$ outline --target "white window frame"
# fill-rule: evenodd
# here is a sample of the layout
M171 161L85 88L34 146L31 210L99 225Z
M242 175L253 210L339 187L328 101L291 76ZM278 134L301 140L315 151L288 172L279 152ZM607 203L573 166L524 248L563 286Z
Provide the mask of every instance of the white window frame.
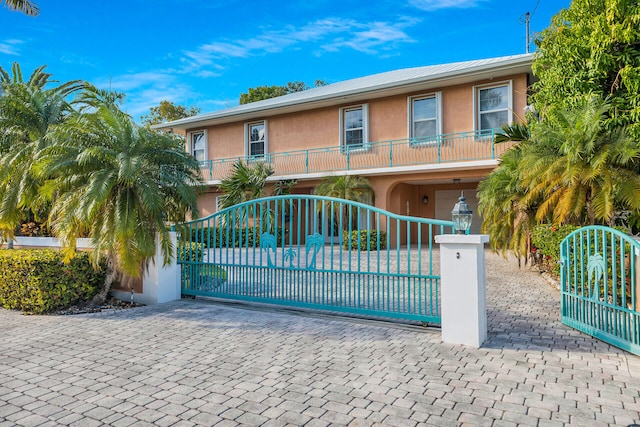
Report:
M417 95L408 97L407 107L408 115L408 130L407 135L411 146L418 146L438 143L443 132L442 125L442 91L432 93ZM436 104L436 135L431 139L424 141L419 141L415 139L414 130L414 102L420 100L430 98L435 98Z
M265 118L265 120L258 120L245 123L244 128L245 153L245 157L249 160L262 160L267 158L268 152L268 122ZM264 127L264 153L261 155L251 155L250 146L250 129L252 125L260 125L261 123Z
M193 135L203 134L204 144L204 157L202 161L208 161L208 133L206 129L200 129L202 130L190 131L187 134L187 149L190 154L195 157L194 153L193 140Z
M215 204L216 212L218 212L222 209L220 209L220 204L224 195L217 195L219 196L215 196Z
M505 86L508 86L508 104L506 108L508 115L508 125L513 124L513 81L510 80L486 84L473 86L474 119L474 128L479 137L481 137L482 129L480 129L481 120L480 119L481 114L479 105L480 99L479 94L481 90ZM506 109L501 109L499 110L493 110L489 112L502 111Z
M339 109L339 130L340 132L339 141L342 152L367 151L369 148L369 140L368 129L369 125L368 114L368 103L355 105L343 107ZM345 141L346 137L345 121L344 119L346 111L357 110L362 109L363 121L363 140L362 145L347 145Z

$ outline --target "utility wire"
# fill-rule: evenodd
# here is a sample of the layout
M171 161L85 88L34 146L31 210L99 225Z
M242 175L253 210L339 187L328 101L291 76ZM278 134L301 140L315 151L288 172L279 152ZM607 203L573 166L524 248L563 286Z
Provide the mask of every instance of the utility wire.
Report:
M541 0L537 0L536 6L534 7L533 12L532 12L530 17L531 17L532 19L535 14L540 4Z

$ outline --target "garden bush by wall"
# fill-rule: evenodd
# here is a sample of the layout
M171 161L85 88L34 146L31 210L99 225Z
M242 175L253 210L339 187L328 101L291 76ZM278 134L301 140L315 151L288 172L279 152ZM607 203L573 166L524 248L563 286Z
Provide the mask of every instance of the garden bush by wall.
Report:
M343 238L342 243L344 249L358 249L367 251L381 249L386 249L386 245L387 235L385 230L357 230L351 232L343 231ZM378 235L379 237L379 243L378 240Z
M63 261L64 255L61 251L34 249L15 249L11 250L0 250L0 305L8 309L16 309L31 314L38 314L49 313L93 298L100 289L105 280L106 272L106 263L102 263L101 268L97 270L91 265L87 253L79 252L67 265Z

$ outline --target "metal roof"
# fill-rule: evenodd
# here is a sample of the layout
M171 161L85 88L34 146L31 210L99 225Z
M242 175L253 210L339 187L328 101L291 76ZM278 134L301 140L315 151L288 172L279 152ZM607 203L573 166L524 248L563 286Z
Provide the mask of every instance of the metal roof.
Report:
M232 121L229 119L240 119L252 114L259 113L263 115L270 111L296 107L300 110L306 104L312 105L333 100L344 101L351 97L374 92L387 91L408 86L464 77L501 70L508 72L513 69L520 69L524 68L530 71L533 54L521 54L509 56L460 62L403 69L365 76L278 97L255 102L173 121L153 126L157 129L175 128L184 130L200 126Z

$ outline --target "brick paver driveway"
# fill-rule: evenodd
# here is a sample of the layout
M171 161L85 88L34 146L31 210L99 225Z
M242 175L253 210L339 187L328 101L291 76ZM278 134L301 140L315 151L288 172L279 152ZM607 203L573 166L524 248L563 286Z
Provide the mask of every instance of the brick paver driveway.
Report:
M51 317L26 316L0 309L0 426L95 425L218 425L354 425L540 425L628 425L640 422L640 359L559 324L559 293L543 282L538 274L525 269L511 276L492 271L491 263L505 262L489 253L489 339L481 349L441 344L439 331L316 315L287 313L266 309L251 309L198 300L185 300L160 306L139 308L106 315Z

